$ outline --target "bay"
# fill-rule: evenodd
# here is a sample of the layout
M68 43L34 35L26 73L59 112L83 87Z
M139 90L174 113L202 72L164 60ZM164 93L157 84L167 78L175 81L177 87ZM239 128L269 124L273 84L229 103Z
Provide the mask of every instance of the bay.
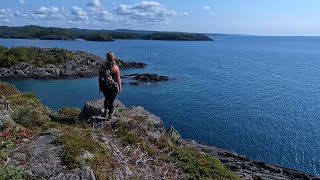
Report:
M172 125L180 132L183 138L190 138L200 142L231 150L252 158L319 175L320 167L320 102L320 37L275 37L226 35L212 36L215 41L201 42L125 40L118 40L114 42L64 41L29 40L13 39L0 39L0 45L11 46L61 47L73 50L84 50L100 56L105 57L106 52L113 51L117 57L127 60L147 63L149 67L142 69L121 70L121 74L140 73L147 72L170 76L176 80L139 86L134 86L127 83L123 86L123 92L117 97L128 106L133 105L140 105L161 118L167 127ZM38 80L8 81L22 91L35 93L45 105L55 110L65 106L69 106L82 108L86 100L103 97L98 91L97 78L92 78L69 80Z

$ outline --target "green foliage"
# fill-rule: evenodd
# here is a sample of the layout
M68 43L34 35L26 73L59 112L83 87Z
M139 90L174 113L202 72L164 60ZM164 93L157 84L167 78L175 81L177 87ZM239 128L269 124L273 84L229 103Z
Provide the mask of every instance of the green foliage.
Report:
M5 166L0 166L0 179L3 180L22 180L26 178L26 172L23 170L19 168L9 165Z
M37 97L31 94L27 93L18 93L20 94L16 94L9 97L10 104L12 109L13 109L12 117L17 123L29 128L38 128L44 125L50 119L48 115L49 113L47 107L44 106L37 98Z
M36 47L19 47L21 46L9 48L2 46L0 46L0 67L10 67L19 63L26 62L27 62L39 67L43 66L47 64L61 64L68 60L72 58L70 55L70 51L66 50L62 48L56 48L48 49Z
M157 153L156 152L155 148L154 148L146 143L143 143L141 146L142 151L146 152L149 154L147 155L153 156Z
M140 142L141 142L141 140L139 136L139 135L134 132L130 132L130 129L129 124L123 123L124 122L120 122L117 124L116 131L116 135L121 138L127 143L134 145L135 145Z
M3 96L8 97L14 94L18 93L17 89L13 86L5 82L0 82L0 96Z
M127 133L127 134L124 138L125 141L130 144L136 144L140 141L139 137L136 133L132 132L131 132Z
M81 112L82 111L78 108L64 107L58 111L58 114L54 114L50 115L51 119L54 121L64 123L71 124L76 123L77 120L79 120L79 116Z
M192 33L170 32L148 32L150 33L136 31L116 32L112 31L102 30L91 30L75 29L49 28L37 26L10 27L5 26L0 26L0 38L12 38L33 39L38 38L36 39L59 40L73 40L78 38L87 40L92 41L109 41L115 39L134 39L157 40L171 40L204 41L211 40L208 36L204 34Z
M9 138L11 139L2 140L0 146L0 161L1 161L5 159L6 159L8 150L14 146L14 140L13 138Z
M180 147L173 147L173 153L168 157L168 160L176 164L185 174L188 179L212 179L223 180L227 179L231 180L240 180L240 178L230 171L226 169L220 161L216 158L211 155L200 152L188 147L182 146Z
M63 155L62 159L65 165L71 169L73 169L81 166L85 163L83 159L80 158L81 154L85 151L87 151L95 155L95 159L90 161L91 166L99 162L95 161L98 160L102 158L101 156L109 157L106 159L109 163L110 157L106 150L101 144L97 142L93 139L86 133L82 132L78 132L69 128L70 129L65 129L65 130L62 135L55 140L56 143L63 145Z

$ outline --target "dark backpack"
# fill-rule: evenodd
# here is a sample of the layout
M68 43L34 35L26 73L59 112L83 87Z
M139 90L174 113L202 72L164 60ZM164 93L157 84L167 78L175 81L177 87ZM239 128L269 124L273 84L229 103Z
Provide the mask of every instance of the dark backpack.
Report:
M110 70L113 65L114 64L109 64L108 62L102 66L102 70L99 75L99 87L101 91L118 91L119 87L118 83L112 78L111 74L111 70Z

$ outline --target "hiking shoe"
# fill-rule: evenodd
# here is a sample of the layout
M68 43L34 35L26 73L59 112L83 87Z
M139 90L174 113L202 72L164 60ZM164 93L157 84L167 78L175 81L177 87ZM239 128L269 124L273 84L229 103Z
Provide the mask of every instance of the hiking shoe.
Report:
M108 119L113 119L113 113L109 114L108 115Z

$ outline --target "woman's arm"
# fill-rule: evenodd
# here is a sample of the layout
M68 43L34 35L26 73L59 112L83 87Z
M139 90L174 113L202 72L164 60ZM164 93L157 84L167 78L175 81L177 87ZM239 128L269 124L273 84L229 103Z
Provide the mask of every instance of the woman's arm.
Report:
M121 91L122 87L121 83L121 79L120 70L118 66L114 66L116 67L116 80L118 84L119 88L119 93Z

